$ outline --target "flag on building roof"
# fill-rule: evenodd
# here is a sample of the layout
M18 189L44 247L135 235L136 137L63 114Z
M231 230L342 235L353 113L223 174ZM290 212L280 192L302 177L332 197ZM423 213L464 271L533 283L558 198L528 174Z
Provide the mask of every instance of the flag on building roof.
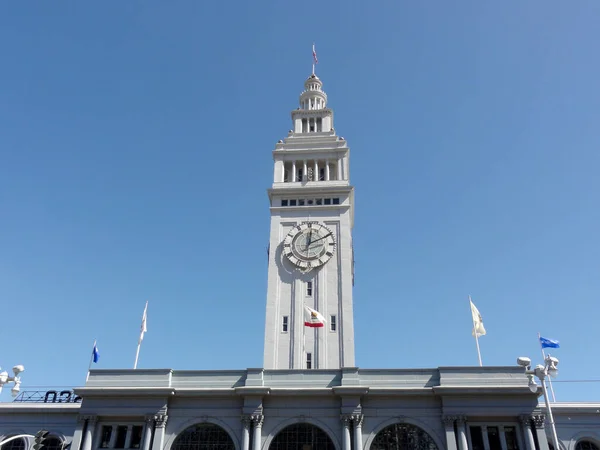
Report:
M146 302L145 308L143 314L140 332L139 343L141 343L143 339L145 332L147 332L147 310L148 302Z
M484 335L486 335L486 331L483 323L481 315L477 308L469 298L472 315L473 323L473 328L472 335L478 337Z
M99 351L96 342L94 342L93 350L92 355L92 359L94 363L98 363L99 357Z
M539 338L542 349L545 348L560 348L559 341L542 337L540 336Z
M315 46L313 43L312 52L314 64L317 64L318 62L317 54L316 53Z
M305 317L304 325L310 327L324 327L325 319L322 314L315 310L305 305L304 319Z

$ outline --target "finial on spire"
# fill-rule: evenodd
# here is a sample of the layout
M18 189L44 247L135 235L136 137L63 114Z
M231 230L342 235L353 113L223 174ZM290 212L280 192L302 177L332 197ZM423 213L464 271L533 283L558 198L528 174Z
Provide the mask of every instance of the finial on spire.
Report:
M312 69L312 74L315 75L315 66L318 62L318 60L315 48L315 44L313 42L312 51L313 60Z

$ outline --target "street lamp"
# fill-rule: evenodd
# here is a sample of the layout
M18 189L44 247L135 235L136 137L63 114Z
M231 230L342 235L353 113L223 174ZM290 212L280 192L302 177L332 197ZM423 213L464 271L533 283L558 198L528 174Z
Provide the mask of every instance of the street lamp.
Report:
M13 397L15 397L19 394L20 390L21 378L20 380L19 374L25 370L23 365L17 365L13 367L14 376L10 377L7 371L0 372L0 393L4 385L12 382L14 385L11 391Z
M535 380L536 376L541 381L542 389L550 424L552 435L553 444L555 450L560 450L556 429L549 400L546 384L546 379L548 375L554 378L558 375L558 371L557 366L560 360L548 354L545 358L545 365L538 365L533 369L531 369L531 360L527 357L519 357L517 360L518 365L524 367L529 380L528 384L529 388L533 393L537 392L538 386Z

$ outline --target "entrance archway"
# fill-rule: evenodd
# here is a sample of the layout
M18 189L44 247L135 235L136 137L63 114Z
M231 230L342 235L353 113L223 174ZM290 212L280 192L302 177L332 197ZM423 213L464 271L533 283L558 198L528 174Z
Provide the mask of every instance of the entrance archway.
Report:
M321 429L314 425L306 423L300 423L287 426L277 434L269 446L269 450L335 450L335 445L327 434Z
M201 423L189 427L179 434L171 447L171 450L235 450L235 445L232 439L224 429L217 425L209 423Z
M426 431L414 425L405 423L396 423L383 428L375 437L370 447L370 450L438 450L436 443Z

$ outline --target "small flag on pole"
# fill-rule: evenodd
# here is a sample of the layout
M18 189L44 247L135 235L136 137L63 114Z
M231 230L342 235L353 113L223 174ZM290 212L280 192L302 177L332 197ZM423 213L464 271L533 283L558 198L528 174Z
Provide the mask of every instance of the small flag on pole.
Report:
M314 64L317 64L318 62L318 60L316 52L315 46L313 43L312 52L312 53Z
M473 324L473 329L472 334L477 337L481 336L486 335L486 331L483 323L481 314L470 299L470 305L472 314Z
M324 327L325 322L325 318L316 310L312 309L305 305L305 315L304 313L305 320L304 325L310 327Z
M99 357L99 351L96 342L94 342L93 350L92 355L92 359L94 363L98 363Z
M542 337L540 336L539 338L542 349L545 348L560 348L559 341Z
M145 308L143 314L141 326L140 331L139 343L141 343L143 339L145 332L147 332L147 310L148 302L146 302Z

